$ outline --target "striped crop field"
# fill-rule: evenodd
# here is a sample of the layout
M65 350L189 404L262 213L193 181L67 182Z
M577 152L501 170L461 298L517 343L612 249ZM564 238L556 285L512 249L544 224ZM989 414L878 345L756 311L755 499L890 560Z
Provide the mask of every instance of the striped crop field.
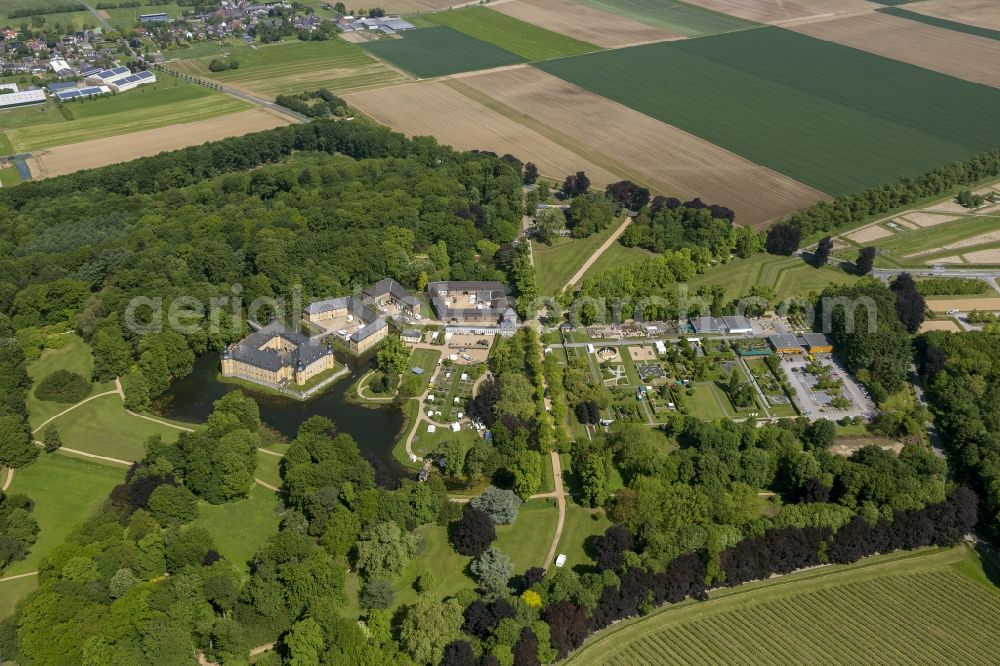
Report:
M963 548L872 557L855 565L818 569L728 590L705 603L687 602L601 632L568 659L567 664L661 665L666 664L825 664L896 663L931 664L956 663L993 663L1000 647L1000 634L995 630L1000 618L1000 591L986 580L976 560Z
M961 160L1000 146L1000 123L996 123L996 109L1000 107L999 90L778 28L768 27L696 39L646 45L546 61L535 65L542 70L681 129L831 195L843 194L919 174L950 161Z
M228 58L219 58L226 62L237 60L240 68L211 73L208 66L213 57L204 57L169 63L168 68L204 78L213 79L230 86L263 96L269 97L325 88L336 94L352 92L404 80L405 75L380 63L358 46L339 39L320 41L291 41L259 46L252 49L239 49Z
M571 37L565 36L484 7L473 7L465 9L434 13L426 17L429 21L452 28L481 41L487 42L530 60L540 60L597 51L600 47Z
M365 43L363 47L378 57L421 78L428 78L522 63L525 58L493 44L478 40L445 25L406 31L399 39L386 39Z
M758 25L751 21L700 7L677 0L576 0L576 1L614 15L621 16L683 36L692 37L715 34L744 29Z

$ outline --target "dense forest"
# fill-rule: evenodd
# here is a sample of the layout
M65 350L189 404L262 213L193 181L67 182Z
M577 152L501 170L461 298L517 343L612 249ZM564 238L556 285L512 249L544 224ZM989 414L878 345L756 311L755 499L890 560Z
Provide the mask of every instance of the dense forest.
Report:
M13 330L29 360L37 356L53 326L75 328L94 347L96 380L123 376L130 408L142 410L177 378L190 374L195 358L244 336L243 317L195 315L194 329L183 335L171 329L140 336L125 322L129 302L136 297L162 299L161 313L143 309L142 324L168 315L171 301L184 296L206 306L217 296L248 306L258 299L276 299L289 305L351 293L387 276L417 291L429 280L505 280L517 285L526 302L534 297L534 276L513 244L523 211L520 168L485 154L455 153L426 139L410 141L387 130L349 123L318 121L229 140L0 191L0 314L0 325ZM34 454L23 426L23 370L4 374L5 418L0 421L0 463L21 466ZM294 319L294 312L274 312L265 306L256 313L260 320L276 315ZM19 368L17 351L3 361Z
M998 337L996 333L969 332L960 335L932 332L920 336L917 341L919 366L942 440L958 477L975 489L980 496L982 522L985 533L995 540L1000 534L1000 357L997 353Z

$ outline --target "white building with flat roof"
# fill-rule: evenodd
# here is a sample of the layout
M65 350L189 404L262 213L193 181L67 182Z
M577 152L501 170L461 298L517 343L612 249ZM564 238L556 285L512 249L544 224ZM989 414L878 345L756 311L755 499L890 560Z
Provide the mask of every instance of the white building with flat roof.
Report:
M0 94L0 109L8 109L37 104L43 104L47 101L44 91L40 90L30 90Z

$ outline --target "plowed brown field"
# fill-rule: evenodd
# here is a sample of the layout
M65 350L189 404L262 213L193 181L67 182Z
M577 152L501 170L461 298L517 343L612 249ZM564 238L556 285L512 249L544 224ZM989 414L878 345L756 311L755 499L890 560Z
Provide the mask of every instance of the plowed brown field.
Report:
M262 108L250 110L191 123L175 125L61 146L35 153L28 161L33 178L38 179L66 174L81 170L109 165L216 140L274 128L292 123L292 119L280 113Z
M707 202L723 204L737 211L737 221L758 226L827 197L823 193L745 159L692 135L619 104L591 93L532 67L518 67L466 77L449 83L454 86L474 88L478 95L490 98L527 116L525 123L543 125L585 150L594 151L596 161L618 164L618 171L657 190L682 196L698 196ZM534 158L537 151L530 151L524 154Z
M521 20L576 39L607 48L619 47L629 44L680 38L680 36L655 27L568 0L507 0L489 5L491 9Z
M402 85L344 95L349 103L379 122L408 135L432 135L442 143L463 150L477 149L493 151L499 154L511 153L523 161L534 161L543 175L560 180L567 175L584 169L596 186L619 180L614 174L543 135L483 106L440 81Z
M918 22L881 13L871 13L794 26L791 29L806 35L859 49L977 83L1000 87L1000 41L927 25Z

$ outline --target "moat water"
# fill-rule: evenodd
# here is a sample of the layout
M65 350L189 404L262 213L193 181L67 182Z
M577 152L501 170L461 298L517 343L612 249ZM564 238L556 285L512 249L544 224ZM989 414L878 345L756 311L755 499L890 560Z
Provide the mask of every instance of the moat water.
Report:
M349 401L346 394L358 378L371 368L370 360L353 361L338 356L338 361L347 363L350 372L314 398L304 402L263 392L258 392L219 380L219 354L207 354L197 359L191 375L174 382L168 390L153 406L153 411L165 417L195 424L205 423L212 410L213 403L231 391L240 390L252 396L258 402L262 422L289 440L294 438L301 423L317 414L331 420L339 432L353 436L366 459L374 465L379 485L393 485L410 473L392 456L392 448L402 427L404 419L401 410L394 406L372 408Z

